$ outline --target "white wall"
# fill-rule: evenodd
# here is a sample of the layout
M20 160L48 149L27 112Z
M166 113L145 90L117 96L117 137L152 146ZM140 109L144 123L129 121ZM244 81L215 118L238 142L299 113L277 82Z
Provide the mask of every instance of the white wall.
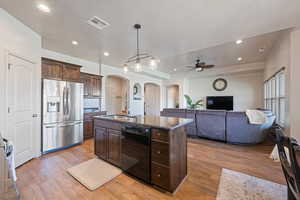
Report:
M39 103L34 108L39 117L36 120L36 128L38 133L40 133L40 88L41 84L40 80L41 68L41 37L29 28L7 13L7 12L0 8L0 73L0 132L6 137L10 137L6 135L7 131L6 122L5 124L7 111L5 87L6 89L6 76L7 64L6 60L7 50L11 53L26 59L35 63L36 67L35 76L35 80L38 86L36 89L37 96L35 101ZM36 142L35 148L36 150L36 155L39 155L40 151L40 134L35 136Z
M263 91L263 72L256 72L258 73L244 74L236 74L220 76L208 77L207 78L203 77L195 79L190 79L190 87L188 95L190 95L194 101L201 99L206 100L206 96L234 96L234 110L241 111L248 109L252 109L259 108L263 107L263 97L262 99ZM227 88L223 91L216 91L213 87L213 81L218 78L222 78L226 79L228 84ZM206 107L206 103L204 107Z
M300 142L300 109L299 105L300 101L300 84L299 80L300 74L300 30L298 29L299 30L294 30L291 34L291 55L290 76L290 112L291 136L295 138Z

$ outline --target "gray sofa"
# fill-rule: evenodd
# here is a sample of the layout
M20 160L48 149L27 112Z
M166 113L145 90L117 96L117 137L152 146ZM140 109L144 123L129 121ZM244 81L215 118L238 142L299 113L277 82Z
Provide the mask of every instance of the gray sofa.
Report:
M226 111L206 110L196 111L197 136L216 140L226 141Z
M189 118L194 119L194 123L189 125L187 128L187 132L189 136L194 137L198 137L205 138L222 141L229 143L238 144L255 144L263 142L267 135L269 130L272 126L275 120L275 116L269 111L261 110L266 113L268 118L268 122L262 125L258 125L250 124L246 115L245 112L226 111L214 110L200 110L178 109L165 109L161 112L161 116L165 116L185 118Z

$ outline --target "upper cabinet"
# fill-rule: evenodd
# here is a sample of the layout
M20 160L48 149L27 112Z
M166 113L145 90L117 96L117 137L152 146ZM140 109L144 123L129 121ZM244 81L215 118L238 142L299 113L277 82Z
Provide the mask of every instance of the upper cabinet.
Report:
M84 96L90 98L99 98L101 97L102 77L98 75L96 75L85 73L81 73L80 78L81 82L84 83Z
M42 59L42 78L48 79L61 80L69 81L74 82L80 82L80 70L81 66L65 63L49 59L43 58Z
M42 59L42 78L49 79L62 80L63 74L63 64L58 62L50 61L51 60Z

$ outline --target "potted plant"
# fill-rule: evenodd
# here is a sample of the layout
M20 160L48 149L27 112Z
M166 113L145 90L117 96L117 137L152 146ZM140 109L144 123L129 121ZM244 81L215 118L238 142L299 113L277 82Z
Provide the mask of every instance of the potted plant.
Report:
M190 96L186 95L184 95L185 98L187 103L187 107L190 109L198 109L204 105L203 100L201 99L197 101L194 103L193 102Z

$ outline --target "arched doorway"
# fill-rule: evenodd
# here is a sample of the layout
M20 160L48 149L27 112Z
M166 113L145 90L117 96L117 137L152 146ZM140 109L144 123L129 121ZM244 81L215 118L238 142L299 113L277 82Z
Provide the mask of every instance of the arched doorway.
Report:
M146 115L159 116L160 114L160 86L156 84L152 83L146 83L144 86L144 114Z
M111 75L106 78L106 85L105 92L106 90L105 101L107 114L128 114L129 106L129 80L122 77Z
M167 87L167 108L179 108L179 85L171 85Z

